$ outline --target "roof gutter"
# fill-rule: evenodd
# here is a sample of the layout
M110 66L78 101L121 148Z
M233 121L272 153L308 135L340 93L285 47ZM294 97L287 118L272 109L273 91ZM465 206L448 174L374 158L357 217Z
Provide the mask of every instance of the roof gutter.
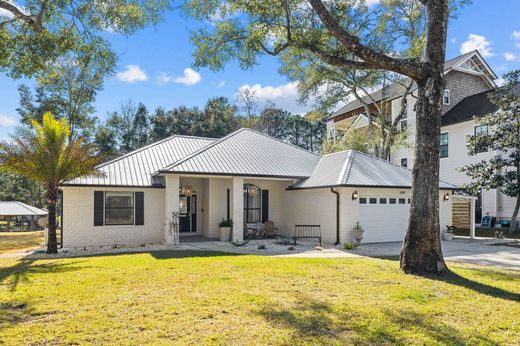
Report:
M340 242L340 197L339 192L335 191L333 187L330 188L331 193L335 194L336 196L336 242L333 244L338 245Z

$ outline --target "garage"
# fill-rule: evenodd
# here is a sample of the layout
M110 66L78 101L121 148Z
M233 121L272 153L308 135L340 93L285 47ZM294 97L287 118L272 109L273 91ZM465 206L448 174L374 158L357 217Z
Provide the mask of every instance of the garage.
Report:
M359 198L359 221L365 231L363 237L363 242L368 243L402 241L405 235L408 217L409 207L409 198L405 197L391 196L368 196Z
M324 189L320 199L314 198L319 194L298 195L292 199L298 201L298 207L290 214L295 224L302 220L321 226L323 238L338 244L344 242L356 242L353 229L358 221L364 231L362 243L373 243L403 241L406 233L410 204L412 175L410 170L353 150L323 155L311 176L296 183L288 189L294 191ZM441 225L452 225L451 204L451 193L458 188L451 184L439 181L439 219ZM339 210L339 217L334 213Z

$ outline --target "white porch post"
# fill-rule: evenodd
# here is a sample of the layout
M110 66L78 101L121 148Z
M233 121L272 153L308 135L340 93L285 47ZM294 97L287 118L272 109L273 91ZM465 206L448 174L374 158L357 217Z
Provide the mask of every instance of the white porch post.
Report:
M232 241L242 241L243 239L244 212L243 199L243 177L232 177L231 199L232 209L231 217L233 222L232 235Z
M475 200L476 199L472 198L470 200L470 238L473 239L475 238Z
M175 245L178 240L175 234L170 234L169 228L169 224L172 218L172 213L176 212L177 214L179 211L179 175L167 174L165 177L165 230L165 240L166 244L171 245Z

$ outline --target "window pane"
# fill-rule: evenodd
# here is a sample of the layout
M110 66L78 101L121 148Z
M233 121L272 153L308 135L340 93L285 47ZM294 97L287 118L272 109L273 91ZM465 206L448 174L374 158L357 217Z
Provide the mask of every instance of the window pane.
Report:
M105 211L105 225L133 225L134 221L133 208L123 208L113 209L107 208Z
M396 198L390 198L389 201L390 204L396 204Z
M359 201L360 204L366 204L367 203L367 199L365 198L360 198Z
M401 166L407 168L407 158L403 158L402 160L401 158Z
M387 203L387 199L385 198L380 198L379 201L380 204L386 204Z
M377 202L377 198L371 198L369 199L370 203L371 204L376 204Z
M105 203L106 207L123 208L129 208L129 207L133 208L133 192L105 192L106 201Z
M105 192L105 225L134 225L134 192Z
M404 198L399 198L399 204L406 204L406 199Z
M448 133L442 133L440 136L440 156L441 158L449 156L448 155L448 141L449 143Z

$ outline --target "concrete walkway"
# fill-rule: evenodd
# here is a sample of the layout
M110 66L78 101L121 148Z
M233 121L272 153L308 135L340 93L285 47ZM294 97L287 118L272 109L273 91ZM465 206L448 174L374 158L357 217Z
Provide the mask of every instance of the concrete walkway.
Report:
M143 247L126 247L114 249L108 247L87 249L86 251L80 250L67 252L63 251L55 255L46 255L42 249L34 251L19 253L0 254L0 258L24 258L39 259L58 258L136 252L161 251L211 251L224 252L232 254L242 254L284 257L325 258L398 257L402 246L402 242L397 242L373 244L364 244L354 250L348 251L344 250L339 246L326 246L322 249L316 249L312 246L297 246L292 250L288 250L288 245L275 247L268 250L260 250L255 248L236 246L230 243L215 241L196 242L184 243L178 246L154 245ZM520 270L520 249L508 246L497 246L489 245L501 241L487 238L475 239L459 238L452 241L442 241L442 247L444 256L447 261L451 261Z
M489 244L495 244L503 241L486 238L474 239L463 239L459 238L451 241L442 241L442 246L443 254L446 260L451 261L480 265L501 267L511 269L520 270L520 248L516 248L508 246L495 246ZM352 251L352 253L363 256L374 257L390 257L399 256L403 242L391 242L393 243L365 244Z

